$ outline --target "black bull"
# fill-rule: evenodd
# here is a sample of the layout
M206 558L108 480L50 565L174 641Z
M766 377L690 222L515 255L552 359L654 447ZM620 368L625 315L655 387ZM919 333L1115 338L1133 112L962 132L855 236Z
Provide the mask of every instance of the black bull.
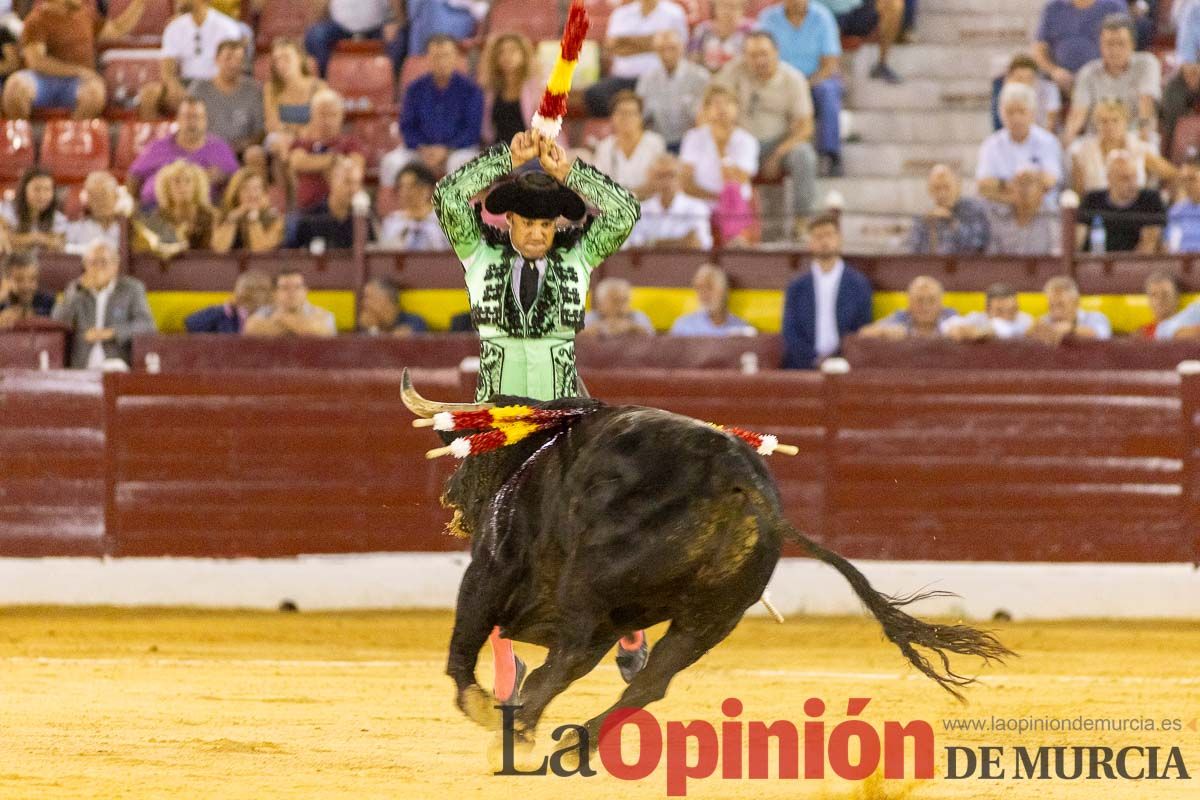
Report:
M447 670L457 686L457 704L471 719L492 729L500 723L494 700L475 680L478 655L494 625L508 638L548 647L546 661L525 680L514 729L529 740L546 706L572 683L589 672L623 635L669 620L668 632L653 646L648 661L613 706L588 721L589 744L595 749L604 717L618 708L639 708L664 697L671 679L726 637L763 593L788 538L840 572L910 663L951 693L973 681L951 670L948 652L998 660L1012 653L991 635L963 625L931 625L905 613L903 606L941 592L893 598L875 591L854 565L796 532L783 516L778 490L760 455L743 441L690 418L647 407L604 405L595 401L575 398L536 404L540 408L591 408L573 424L464 461L448 483L443 502L456 513L452 526L471 538L471 560L460 586ZM469 408L423 400L404 374L404 402L416 415L428 417L441 410ZM530 402L517 398L498 398L499 404ZM916 648L928 650L940 667Z

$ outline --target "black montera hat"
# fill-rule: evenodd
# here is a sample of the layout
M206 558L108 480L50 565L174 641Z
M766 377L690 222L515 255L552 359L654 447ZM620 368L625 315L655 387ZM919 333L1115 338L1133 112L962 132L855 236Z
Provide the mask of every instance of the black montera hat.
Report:
M498 214L512 212L531 219L554 219L560 216L573 220L581 219L586 214L586 206L578 194L544 172L527 172L498 186L486 196L485 207L488 212Z

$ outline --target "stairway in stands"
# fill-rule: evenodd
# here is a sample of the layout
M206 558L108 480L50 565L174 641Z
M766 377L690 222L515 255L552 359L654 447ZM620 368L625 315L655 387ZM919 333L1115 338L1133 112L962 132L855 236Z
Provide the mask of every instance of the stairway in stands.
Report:
M945 160L963 175L966 193L972 193L978 146L991 131L989 106L991 79L1002 71L1012 54L1030 46L1044 0L921 0L915 43L892 48L890 63L906 80L899 87L868 79L867 72L877 59L877 45L867 45L846 56L843 67L847 80L846 108L850 110L850 131L857 139L844 147L845 178L820 181L821 196L835 189L844 196L847 249L852 252L888 252L902 248L912 214L929 209L924 180L932 164Z

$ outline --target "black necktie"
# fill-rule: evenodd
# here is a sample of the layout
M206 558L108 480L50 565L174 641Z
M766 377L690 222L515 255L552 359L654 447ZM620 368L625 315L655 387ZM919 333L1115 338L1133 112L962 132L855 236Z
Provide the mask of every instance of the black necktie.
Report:
M522 264L519 288L519 295L521 304L524 310L528 312L532 307L537 296L539 275L536 264L526 261Z

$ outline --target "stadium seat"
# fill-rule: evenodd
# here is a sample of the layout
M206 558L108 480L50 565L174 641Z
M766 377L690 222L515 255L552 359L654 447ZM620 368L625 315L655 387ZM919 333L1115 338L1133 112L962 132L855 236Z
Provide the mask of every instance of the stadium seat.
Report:
M560 16L556 0L494 0L485 26L489 36L502 33L513 32L521 33L533 41L548 39L561 39L563 21Z
M303 41L305 31L316 20L313 14L313 4L305 0L271 0L264 4L257 23L257 44L260 51L269 52L273 40L281 38L291 38Z
M349 131L366 149L367 180L377 180L380 161L383 155L399 146L403 141L400 135L397 121L394 114L363 116L348 121Z
M348 112L371 113L393 110L396 104L393 65L389 58L383 55L363 55L337 52L333 56L328 66L327 81L330 87L343 94Z
M10 183L18 180L23 172L35 163L33 133L30 123L24 120L7 120L0 125L0 183Z
M91 171L107 169L110 164L110 147L108 126L104 119L88 120L55 120L47 123L43 135L40 151L40 164L54 175L57 180L68 183L82 181Z
M127 47L159 47L161 43L162 33L167 24L175 16L173 0L145 0L145 10L138 23L128 36L116 42L106 43L110 46ZM110 0L108 7L108 19L115 19L131 4L133 0Z
M72 183L67 185L61 197L61 210L68 219L73 221L79 219L83 216L84 208L83 193L84 187L82 183Z
M137 156L150 142L170 134L174 123L166 120L151 122L130 120L121 123L118 131L116 147L113 162L113 170L121 180Z
M136 104L138 92L143 85L161 79L161 59L157 50L139 51L147 55L137 55L138 51L109 51L104 58L103 73L108 95L108 104L111 108L122 109L133 108Z
M407 57L403 63L400 75L400 97L402 101L404 92L410 84L418 78L427 73L429 69L428 60L426 56L421 55Z
M608 20L615 8L621 5L621 0L584 0L589 16L590 23L587 35L588 39L602 41L606 35ZM556 39L561 38L561 28L557 33L550 37Z
M1181 118L1176 124L1170 149L1170 160L1178 164L1191 155L1200 155L1200 114L1192 114Z
M394 188L380 185L376 193L375 210L377 216L381 219L385 217L397 208L397 200Z

